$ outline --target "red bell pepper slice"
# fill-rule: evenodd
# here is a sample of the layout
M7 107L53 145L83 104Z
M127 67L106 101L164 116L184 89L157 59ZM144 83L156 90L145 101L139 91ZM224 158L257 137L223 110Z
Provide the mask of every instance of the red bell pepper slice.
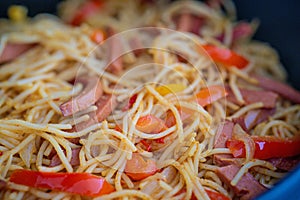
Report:
M241 69L245 68L248 64L249 62L247 59L231 50L226 48L219 47L212 45L205 45L201 46L215 62L219 62L228 67L234 66L240 69Z
M272 136L254 136L250 137L254 140L255 145L255 149L254 158L261 159L267 159L277 157L288 157L295 156L300 154L300 137L288 138L287 139L279 138ZM227 149L228 147L234 157L242 158L245 157L245 147L243 142L239 140L231 139L229 139L226 143Z
M127 161L125 168L125 172L132 180L137 181L144 179L156 173L158 169L157 168L156 163L155 161L150 159L146 160L139 154L135 153L132 154L132 159Z
M133 105L136 101L138 94L135 94L131 96L129 100L127 105L122 109L122 111L126 111L130 109L130 107L131 109Z
M225 195L218 192L213 191L211 190L205 189L206 192L211 200L230 200L230 198L226 196Z
M102 6L103 4L102 0L90 0L86 2L78 9L71 21L70 24L76 26L80 25L86 18L92 15L98 11Z
M108 183L103 177L98 176L87 173L63 173L43 172L28 170L20 169L22 170L16 170L12 173L9 181L14 183L36 188L41 188L60 191L67 192L84 196L94 197L99 196L113 192L115 190L113 186Z
M228 94L223 86L213 85L215 86L210 86L207 88L200 90L196 95L196 99L197 103L203 107L208 105L222 98L227 96Z

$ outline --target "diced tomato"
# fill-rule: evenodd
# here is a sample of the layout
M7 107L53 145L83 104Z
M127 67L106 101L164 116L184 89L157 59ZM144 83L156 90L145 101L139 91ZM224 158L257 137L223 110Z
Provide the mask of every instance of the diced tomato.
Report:
M196 95L196 99L197 103L203 107L212 103L228 95L228 94L223 86L220 86L216 85L214 86L210 86L207 88L200 90Z
M97 176L87 173L64 173L42 172L29 170L25 170L16 170L12 173L9 181L18 184L36 188L42 188L52 190L67 192L84 196L94 197L99 196L113 192L115 190L113 186L108 183L103 177Z
M0 151L0 156L4 155L2 154L4 153Z
M232 67L233 66L238 68L241 69L245 68L248 64L249 62L247 59L231 50L226 48L219 47L212 45L204 45L200 47L202 47L212 59L214 61L222 64L228 67Z
M103 1L101 0L88 0L90 1L86 1L77 11L74 16L70 23L72 25L77 26L81 24L84 21L90 16L97 12L103 5Z
M132 180L137 181L144 179L156 173L158 169L157 168L156 163L155 161L150 159L146 160L139 154L137 153L133 153L132 155L132 159L127 161L125 168L125 172Z
M138 119L136 126L136 128L140 131L147 133L158 133L163 131L167 129L167 127L164 122L164 121L159 118L158 118L153 115L149 114L150 115L143 116Z
M131 96L129 100L127 105L122 109L123 111L130 110L128 109L132 108L133 105L136 101L138 94L135 94Z
M255 145L255 149L254 158L261 159L267 159L277 157L288 157L295 156L300 154L300 137L289 138L285 139L279 138L272 136L265 136L261 137L259 136L252 136L253 141L254 139ZM245 157L245 147L243 142L238 140L233 139L229 139L226 143L227 148L231 151L234 157L239 157L237 158Z
M105 33L104 31L100 29L95 29L97 30L94 30L90 36L91 40L98 44L104 41L106 36L105 37Z

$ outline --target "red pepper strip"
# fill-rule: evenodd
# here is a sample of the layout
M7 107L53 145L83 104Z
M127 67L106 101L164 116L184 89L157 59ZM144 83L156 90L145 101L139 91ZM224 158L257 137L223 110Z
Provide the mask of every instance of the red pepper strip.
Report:
M261 159L266 159L278 157L288 157L295 156L300 154L300 137L289 138L285 139L279 138L272 136L252 136L253 141L254 139L255 145L255 149L254 158ZM240 158L245 157L245 147L243 142L238 140L233 139L229 139L226 143L227 148L231 151L234 157L236 157Z
M202 46L201 46L215 62L219 62L228 67L230 67L234 66L240 69L241 69L245 68L248 64L249 62L247 59L240 55L229 49L219 47L212 45L204 45Z
M46 172L42 172L27 170L21 169L23 170L15 170L12 174L10 178L10 182L36 188L41 188L60 191L67 192L84 196L94 197L99 196L113 192L115 190L113 186L108 183L104 178L87 173L60 173Z
M144 139L140 141L145 148L146 151L150 152L152 148L151 141L149 144L148 140Z
M136 153L133 153L132 155L132 159L127 161L125 168L125 172L132 180L137 181L144 179L156 173L158 169L157 170L156 162L153 160L149 160L151 159L145 160L140 154Z
M135 95L131 96L129 100L127 105L122 109L122 111L126 111L130 109L130 107L131 109L133 105L136 101L138 94L133 94Z
M78 9L74 16L70 23L72 25L77 26L81 24L82 22L86 20L86 18L97 12L99 9L100 8L102 7L103 3L101 0L91 0L86 2Z
M211 200L230 200L230 198L218 192L213 191L211 190L205 189L206 192Z
M196 95L196 99L197 103L203 107L212 103L228 95L228 94L225 89L225 88L221 86L215 85L216 86L211 86L207 88L200 90Z

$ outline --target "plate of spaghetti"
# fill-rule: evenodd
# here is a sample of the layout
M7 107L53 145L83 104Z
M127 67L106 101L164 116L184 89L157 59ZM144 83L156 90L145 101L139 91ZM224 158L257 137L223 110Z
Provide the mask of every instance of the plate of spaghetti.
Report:
M54 199L58 200L103 199L169 199L180 200L185 199L226 200L237 199L246 200L255 198L272 188L299 164L300 152L300 92L287 84L287 74L281 63L277 52L269 44L254 40L253 36L259 25L259 20L237 21L235 5L230 1L183 1L109 0L67 0L59 3L58 15L40 14L31 18L27 17L27 8L13 4L8 10L8 19L0 19L0 199Z

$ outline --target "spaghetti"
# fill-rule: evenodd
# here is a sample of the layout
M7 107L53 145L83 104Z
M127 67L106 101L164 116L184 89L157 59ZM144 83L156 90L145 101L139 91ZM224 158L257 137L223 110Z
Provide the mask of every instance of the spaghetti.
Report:
M0 180L6 184L0 191L0 199L193 199L213 199L217 197L224 199L248 199L257 196L249 191L246 195L238 192L243 178L249 177L263 190L271 187L288 172L279 168L270 160L257 159L253 136L270 137L290 141L299 136L300 112L299 102L282 97L281 91L268 91L275 104L263 97L265 92L253 74L284 82L286 73L280 63L277 53L269 45L250 39L257 26L256 20L250 23L236 21L234 5L229 1L203 3L194 1L177 1L170 4L159 0L157 4L140 1L96 1L82 1L68 0L60 4L60 19L50 15L39 15L34 18L16 22L2 19L0 23L1 30L0 89ZM27 169L26 173L73 174L87 174L101 178L114 189L108 193L98 194L79 193L71 187L67 191L13 179L15 171ZM224 138L241 140L243 145L246 156L234 158L232 149L227 146L226 141L219 141L220 135L229 132ZM88 91L86 83L77 80L95 76L100 83L98 94ZM9 47L14 48L21 45L24 51L13 57L3 58ZM96 31L102 30L108 39L99 43L90 37ZM70 116L63 116L61 105L67 102L76 107L76 111L69 107ZM222 169L237 169L228 182ZM249 29L248 33L238 34L241 23ZM293 152L285 157L298 157L300 152ZM209 52L204 45L213 45Z

